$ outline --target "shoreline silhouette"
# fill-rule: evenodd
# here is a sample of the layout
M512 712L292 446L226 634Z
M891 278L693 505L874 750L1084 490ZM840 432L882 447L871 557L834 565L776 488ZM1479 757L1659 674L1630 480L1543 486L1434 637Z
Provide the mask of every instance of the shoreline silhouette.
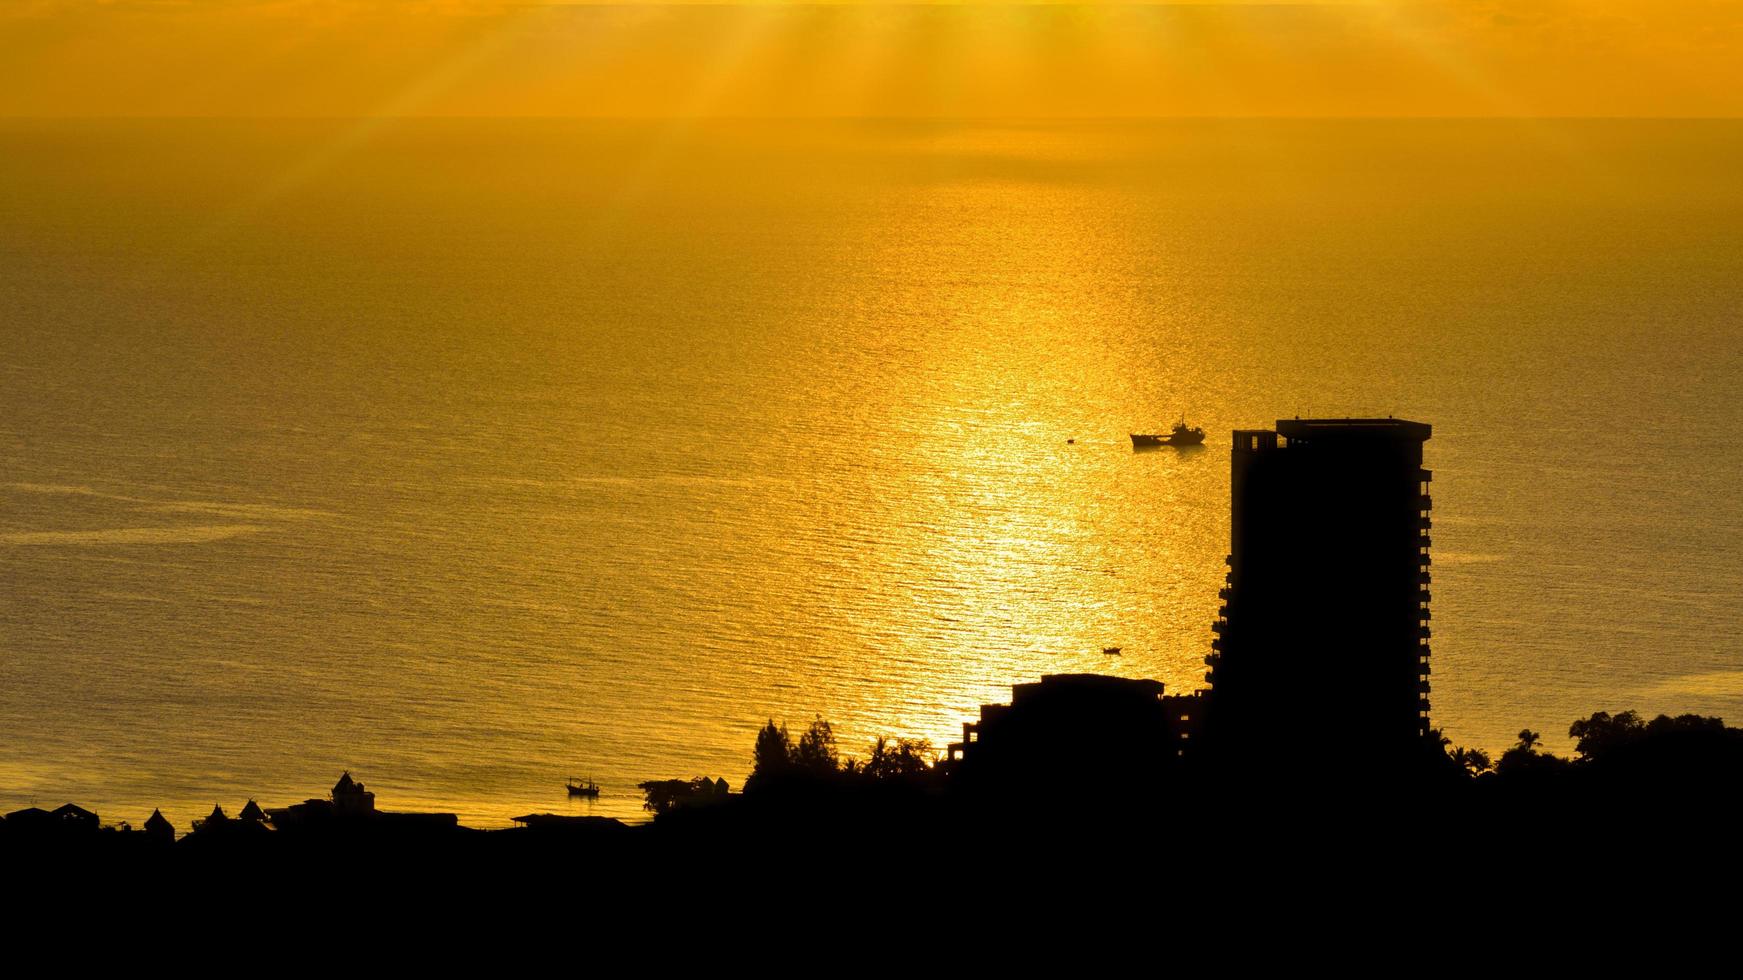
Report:
M537 876L553 861L583 860L624 873L649 862L662 868L753 853L764 866L795 870L819 854L900 841L899 866L936 852L1024 861L1149 846L1159 840L1192 840L1175 865L1197 880L1242 866L1331 855L1378 872L1403 853L1424 857L1431 843L1494 860L1588 861L1590 848L1656 858L1688 848L1728 856L1738 847L1733 817L1743 794L1743 731L1713 717L1594 713L1569 725L1575 756L1556 757L1529 728L1500 756L1453 744L1428 722L1428 471L1421 467L1427 425L1392 419L1281 420L1276 430L1234 432L1230 569L1203 690L1169 695L1160 681L1060 673L1013 687L1010 703L987 705L942 752L924 740L878 737L863 755L843 755L831 723L819 716L797 735L771 718L751 743L753 768L741 791L709 776L641 782L652 822L633 826L611 818L528 812L506 831L464 828L454 813L393 811L347 771L325 796L266 808L250 798L231 818L220 805L182 834L157 810L136 829L75 805L17 810L0 817L0 851L14 867L289 871L307 861L362 861L402 871L434 861L458 877ZM1334 650L1345 654L1347 679L1330 693L1303 683L1303 667ZM1564 847L1541 853L1549 827ZM1088 813L1061 800L1098 800Z
M1695 873L1743 860L1734 819L1743 791L1743 731L1716 718L1599 712L1569 726L1579 748L1571 759L1544 752L1539 734L1528 730L1499 758L1449 745L1431 729L1416 765L1377 764L1360 749L1328 754L1303 741L1278 746L1280 757L1262 775L1131 750L1085 757L1072 733L1057 731L1037 753L999 757L1001 748L1037 749L1026 733L1006 747L988 733L985 752L949 765L921 741L877 739L863 756L842 757L821 717L795 740L771 720L754 741L755 772L740 791L707 777L644 783L651 822L634 826L612 818L528 813L507 830L468 829L451 814L397 812L362 804L363 785L345 774L327 797L278 808L247 801L233 817L219 807L182 834L156 811L136 829L71 804L50 811L30 807L0 817L0 859L24 881L150 880L188 884L243 875L302 901L326 896L331 884L309 868L368 868L375 888L411 895L438 874L447 889L510 887L532 894L563 893L565 868L650 898L675 879L698 894L727 894L727 882L822 874L837 887L901 889L903 882L1019 873L1033 882L1099 882L1129 874L1172 876L1205 893L1227 893L1246 875L1336 874L1360 877L1403 875L1459 895L1520 881ZM1101 800L1091 814L1062 802L1082 793ZM1072 674L1072 683L1128 685L1127 679ZM1132 735L1132 716L1102 727Z

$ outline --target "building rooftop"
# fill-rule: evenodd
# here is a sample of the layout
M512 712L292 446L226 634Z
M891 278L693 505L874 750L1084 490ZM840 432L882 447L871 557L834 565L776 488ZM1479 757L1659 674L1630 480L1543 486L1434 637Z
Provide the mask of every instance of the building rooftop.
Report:
M1276 424L1276 432L1290 439L1321 439L1344 436L1380 437L1423 441L1431 438L1430 424L1388 417L1383 419L1373 418L1361 418L1279 419Z

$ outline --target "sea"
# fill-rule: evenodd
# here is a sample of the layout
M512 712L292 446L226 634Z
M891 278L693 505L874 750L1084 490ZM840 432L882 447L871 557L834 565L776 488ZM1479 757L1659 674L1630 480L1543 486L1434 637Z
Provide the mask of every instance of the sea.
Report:
M1743 122L1624 120L709 121L705 120L0 120L0 811L73 802L136 827L157 807L180 828L210 811L323 797L344 770L366 783L382 809L449 811L482 828L538 811L642 819L642 780L710 776L742 785L760 725L830 722L844 756L882 735L925 739L941 751L986 704L1047 673L1098 672L1159 679L1174 693L1201 688L1229 536L1229 432L1297 416L1394 416L1432 423L1433 722L1456 744L1501 752L1527 727L1568 753L1568 724L1597 710L1712 714L1743 724ZM1135 452L1128 437L1185 419L1211 433L1203 450ZM1362 666L1328 652L1319 672L1328 690ZM567 777L596 778L599 800L570 800ZM1315 691L1301 691L1300 731L1312 743ZM1036 807L1094 808L1105 801L1044 799Z

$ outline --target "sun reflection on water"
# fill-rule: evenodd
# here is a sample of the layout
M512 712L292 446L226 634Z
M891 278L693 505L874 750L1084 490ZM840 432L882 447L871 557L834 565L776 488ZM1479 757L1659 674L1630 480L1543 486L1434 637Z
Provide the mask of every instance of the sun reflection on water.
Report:
M327 127L252 129L189 121L91 162L79 133L0 154L0 201L30 246L0 276L24 316L0 336L0 441L17 448L0 495L0 543L14 572L0 598L0 745L31 745L36 760L0 760L0 796L76 799L122 817L304 799L350 768L392 807L456 807L472 823L569 806L561 780L591 774L606 788L596 812L640 817L637 781L711 774L741 784L759 724L829 717L851 753L881 734L951 741L979 707L1048 672L1106 671L1198 688L1227 547L1227 430L1298 414L1407 414L1436 424L1435 719L1463 744L1503 748L1522 724L1549 730L1626 694L1642 709L1726 711L1736 667L1710 639L1738 617L1743 571L1708 530L1743 527L1731 486L1737 365L1726 359L1739 255L1736 130L1569 124L1561 132L1645 188L1627 210L1500 124L811 125L649 131L632 124L434 122L381 128L351 156L253 209L220 249L181 251L186 227L206 227ZM1163 429L1183 413L1213 434L1202 451L1133 452L1127 433ZM1652 438L1618 435L1614 391ZM1683 177L1669 184L1640 146L1670 153ZM213 514L249 521L249 534L210 534ZM174 274L131 276L145 252Z

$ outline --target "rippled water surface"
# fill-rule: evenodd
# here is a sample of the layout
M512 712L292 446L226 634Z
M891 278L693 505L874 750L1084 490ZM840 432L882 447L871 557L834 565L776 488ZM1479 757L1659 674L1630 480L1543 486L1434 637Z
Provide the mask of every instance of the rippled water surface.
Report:
M741 783L761 721L833 719L848 752L884 732L948 741L977 707L1046 672L1101 670L1199 687L1227 548L1227 431L1290 415L1398 414L1434 424L1434 719L1456 742L1500 749L1525 725L1555 734L1592 709L1699 710L1743 723L1743 505L1735 487L1742 450L1743 125L1728 123L1178 123L1095 125L434 123L6 123L0 127L0 809L73 800L136 824L157 805L181 826L216 803L279 805L322 793L348 767L390 808L444 807L487 827L529 810L636 815L640 779L710 774ZM1186 416L1214 433L1203 451L1134 453L1126 437ZM606 787L598 804L569 803L561 782L591 773Z

